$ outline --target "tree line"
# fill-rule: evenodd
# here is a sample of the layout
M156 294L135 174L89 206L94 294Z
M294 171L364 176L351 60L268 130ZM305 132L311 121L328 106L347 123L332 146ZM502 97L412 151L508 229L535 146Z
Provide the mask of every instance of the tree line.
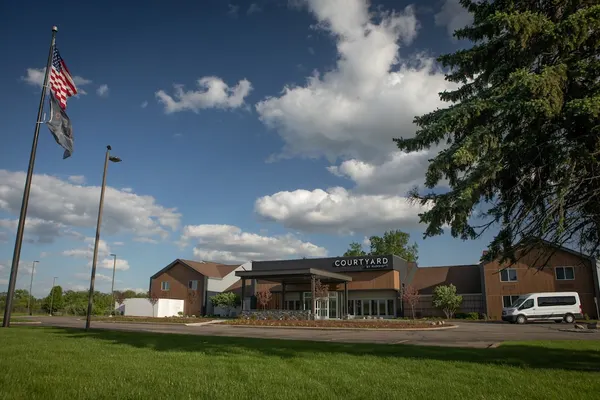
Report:
M71 290L63 291L62 286L55 286L46 297L40 298L36 298L30 295L29 291L24 289L16 289L13 301L12 313L29 313L28 304L31 300L31 308L33 313L51 313L56 314L61 313L69 315L75 315L82 316L87 314L87 310L89 291L75 291ZM112 295L109 293L105 293L94 291L92 315L103 315L112 312ZM115 291L114 296L116 302L118 299L137 298L148 298L148 293L137 293L131 289L124 291ZM4 309L7 293L3 291L0 295L0 309Z
M342 255L345 257L357 257L371 255L371 256L380 255L387 255L391 254L399 256L409 262L416 262L418 258L418 246L416 243L410 244L410 235L400 230L391 230L386 232L381 236L373 236L369 237L370 251L366 253L363 249L363 245L357 242L350 243L348 250Z

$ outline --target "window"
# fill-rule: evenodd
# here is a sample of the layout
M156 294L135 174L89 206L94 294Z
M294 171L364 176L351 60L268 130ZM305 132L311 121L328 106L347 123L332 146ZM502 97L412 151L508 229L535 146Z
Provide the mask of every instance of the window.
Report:
M508 295L506 296L502 296L503 298L503 306L504 308L508 308L516 302L519 297L518 295Z
M356 303L355 310L355 315L360 316L362 316L363 315L362 310L362 300L356 300L355 303Z
M379 300L379 315L381 316L389 314L386 311L386 301L384 300Z
M394 316L395 315L394 304L394 300L392 299L388 299L387 301L387 305L388 315Z
M527 309L534 307L534 299L529 299L523 303L521 307L519 307L520 310Z
M392 299L365 299L363 300L348 300L348 314L356 316L395 316L395 301Z
M192 290L198 290L198 281L196 280L190 280L188 283L188 288Z
M517 281L517 269L507 268L500 271L500 280L503 282L512 282Z
M299 300L286 300L286 309L289 310L301 310L301 301Z
M354 300L348 300L348 314L350 315L354 315Z
M574 267L556 267L555 272L557 281L558 280L574 280Z
M169 291L170 287L170 283L167 281L162 281L161 284L161 290L164 291Z
M576 305L576 300L575 296L554 296L552 297L538 297L538 306L541 307L564 306L567 305Z

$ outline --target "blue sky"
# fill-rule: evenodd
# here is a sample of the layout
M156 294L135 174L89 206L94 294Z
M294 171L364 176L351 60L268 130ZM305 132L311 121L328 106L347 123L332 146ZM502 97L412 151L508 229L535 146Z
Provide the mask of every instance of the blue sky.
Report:
M133 2L104 2L93 6L73 1L43 2L31 1L3 4L2 49L8 60L0 65L1 85L10 96L0 97L3 121L0 173L0 290L6 286L25 174L52 25L59 27L56 43L82 94L69 99L67 110L74 128L75 152L67 161L45 126L41 128L18 287L28 287L31 261L38 260L33 294L46 295L54 275L65 288L84 289L89 281L91 246L95 228L105 146L110 144L123 163L110 165L96 288L109 291L112 262L108 254L118 254L117 288L146 289L149 276L176 258L229 262L265 259L342 255L349 243L392 228L407 231L420 246L419 265L475 263L492 236L465 243L448 235L422 241L423 226L418 225L418 207L408 204L404 196L413 185L422 185L427 163L436 150L409 155L397 152L391 138L414 135L413 117L442 106L436 93L450 87L433 58L466 45L453 40L449 32L469 22L469 15L453 0L425 2L372 1L369 5L364 0L214 1L147 1L142 9Z

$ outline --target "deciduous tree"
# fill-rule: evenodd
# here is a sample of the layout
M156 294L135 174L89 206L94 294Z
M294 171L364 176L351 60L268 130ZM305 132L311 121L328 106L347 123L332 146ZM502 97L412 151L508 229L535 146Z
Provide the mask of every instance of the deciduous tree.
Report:
M151 303L153 310L153 317L156 317L155 307L159 300L159 297L153 292L148 292L147 294L147 298L150 303Z
M363 249L361 244L357 242L354 242L350 243L349 248L343 255L345 257L355 257L364 256L367 254Z
M397 255L408 261L415 262L418 257L418 248L417 243L409 244L410 239L410 235L400 230L393 230L389 231L386 231L382 237L376 236L371 236L369 239L371 248L370 255L385 255L392 254Z
M211 298L211 302L214 307L221 307L225 309L227 316L229 316L231 312L231 309L237 307L241 304L241 300L240 296L235 293L231 292L227 292L223 293L219 293Z
M407 285L403 290L402 295L402 301L408 304L411 310L411 314L413 319L415 319L415 310L419 302L420 298L419 292L415 287L411 285Z
M453 317L456 311L460 306L463 299L461 295L457 295L456 291L456 287L452 284L446 286L442 285L435 287L433 295L433 303L434 307L441 309L445 315L448 319Z
M329 286L325 284L322 283L320 279L316 279L315 284L315 295L316 299L328 299L329 295Z
M257 292L256 296L258 304L265 310L267 305L268 305L272 298L272 294L270 290L266 289L258 292Z
M575 246L583 252L599 255L600 244L600 3L590 0L521 1L478 1L460 0L475 18L473 24L454 32L457 38L471 41L472 47L441 56L438 60L448 71L445 79L456 84L455 89L441 93L441 99L450 105L414 119L418 129L414 138L395 139L399 149L410 152L442 148L430 162L424 185L432 189L443 180L451 190L422 194L416 189L411 192L411 198L432 207L421 215L421 222L426 223L425 238L441 234L447 224L453 237L475 239L491 227L499 227L485 258L515 261L519 242L526 237L524 249L532 249L542 239L561 245Z
M411 262L416 261L418 257L418 248L417 243L409 244L410 239L410 235L400 230L392 230L384 232L383 236L378 236L374 235L369 238L370 244L370 252L368 253L364 251L362 245L357 242L350 243L349 248L343 255L345 257L357 257L369 255L371 256L392 254L397 255Z

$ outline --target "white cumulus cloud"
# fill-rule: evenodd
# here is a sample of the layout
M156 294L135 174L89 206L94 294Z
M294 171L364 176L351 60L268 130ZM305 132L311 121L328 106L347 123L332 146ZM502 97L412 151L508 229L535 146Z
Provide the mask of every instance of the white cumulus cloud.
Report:
M85 177L82 175L74 175L68 177L68 180L73 183L76 184L80 185L85 183Z
M62 254L65 256L87 259L88 261L87 265L91 267L93 260L93 254L95 238L89 237L84 239L88 246L81 248L77 248L63 251ZM113 269L114 262L114 258L110 256L111 252L110 247L106 241L100 239L98 242L98 255L97 268ZM116 266L115 268L119 270L128 270L130 266L127 260L117 257Z
M32 179L31 195L28 208L28 220L44 222L31 222L49 230L53 225L55 230L63 229L76 235L71 228L94 228L96 224L100 187L76 185L53 176L37 174ZM165 238L179 226L181 216L175 208L167 208L157 204L154 197L125 192L111 187L106 187L102 231L108 235L123 232L146 237L157 236ZM20 210L25 172L0 170L0 210L17 215Z
M233 87L228 86L221 78L213 76L207 76L197 80L198 90L184 90L183 85L178 84L174 85L174 96L168 94L163 90L159 90L155 94L159 102L163 103L165 113L171 113L183 111L192 111L196 113L203 109L211 108L228 109L233 109L241 107L244 103L244 100L252 90L252 85L248 80L242 79Z
M306 190L284 191L259 198L255 204L256 213L266 219L283 224L285 227L302 231L332 233L344 235L351 235L357 233L372 234L391 229L414 229L418 223L418 213L425 211L427 207L413 204L404 197L389 195L354 194L341 187L337 187L326 190L317 189L312 191Z
M445 0L440 11L434 15L436 25L441 26L445 26L449 35L452 36L456 30L465 27L473 22L473 15L469 13L467 9L460 4L460 0Z
M34 68L26 68L26 75L21 77L22 80L31 85L35 86L42 87L46 68L45 67L40 69ZM83 95L88 94L82 87L89 84L93 81L76 75L72 77L75 84L77 88L78 94Z
M253 233L244 232L238 227L230 225L189 225L184 227L181 239L182 246L186 246L191 242L194 246L194 255L197 259L228 263L276 259L300 257L322 257L327 255L327 250L312 243L303 241L291 234L276 236L265 236Z
M314 72L302 86L286 86L280 95L266 98L255 105L262 122L281 136L284 146L281 153L271 159L294 157L324 157L331 162L328 172L349 179L349 188L337 188L285 191L259 198L255 205L256 212L266 219L279 222L288 227L308 231L375 233L383 229L415 227L423 208L410 202L405 196L412 187L422 185L429 158L433 158L438 149L409 154L399 151L392 138L413 138L417 128L413 122L415 116L425 114L444 105L439 98L439 93L454 87L452 83L446 82L444 74L433 58L422 54L404 54L404 47L415 39L420 25L411 6L399 11L370 10L367 0L304 0L296 3L306 6L317 20L317 27L330 33L336 45L338 60L333 70Z
M101 84L96 91L97 95L101 97L108 97L109 93L109 88L107 84Z

